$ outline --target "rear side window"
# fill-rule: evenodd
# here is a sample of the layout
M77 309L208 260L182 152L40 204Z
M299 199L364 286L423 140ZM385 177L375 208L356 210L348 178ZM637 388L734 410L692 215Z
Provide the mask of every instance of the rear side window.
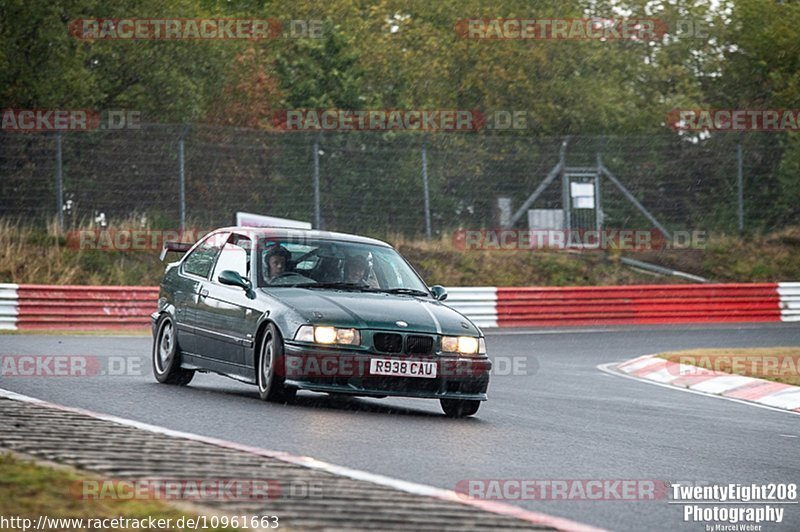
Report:
M207 279L217 256L222 246L227 240L227 234L223 235L215 234L208 237L185 258L183 265L183 271L188 274L196 275Z

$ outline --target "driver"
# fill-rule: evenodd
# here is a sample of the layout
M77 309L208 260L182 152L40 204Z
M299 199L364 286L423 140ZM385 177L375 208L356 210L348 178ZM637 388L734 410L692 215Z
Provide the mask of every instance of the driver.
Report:
M267 281L270 282L282 274L286 272L287 267L287 263L291 257L291 253L284 247L280 245L274 245L265 253L266 273Z

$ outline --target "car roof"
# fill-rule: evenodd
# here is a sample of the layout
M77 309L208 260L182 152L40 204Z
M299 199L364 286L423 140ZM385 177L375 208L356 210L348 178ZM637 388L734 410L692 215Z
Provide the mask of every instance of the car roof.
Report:
M391 245L383 241L367 237L343 233L325 231L310 229L312 230L282 227L258 227L236 226L230 226L214 230L213 232L230 232L243 233L260 238L288 239L286 240L298 239L325 240L331 241L348 242L375 245L385 247L391 247Z

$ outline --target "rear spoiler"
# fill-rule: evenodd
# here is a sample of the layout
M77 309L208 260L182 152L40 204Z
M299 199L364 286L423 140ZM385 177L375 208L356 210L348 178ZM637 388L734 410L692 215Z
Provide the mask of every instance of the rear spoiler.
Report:
M173 251L177 252L184 253L191 249L194 244L181 242L165 242L162 249L160 256L160 260L163 262L168 252Z

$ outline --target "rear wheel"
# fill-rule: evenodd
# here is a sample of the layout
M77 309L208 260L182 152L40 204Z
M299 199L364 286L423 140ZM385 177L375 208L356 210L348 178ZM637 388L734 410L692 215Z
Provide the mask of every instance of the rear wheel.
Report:
M284 402L291 401L296 396L296 389L285 387L282 368L284 363L283 352L283 343L279 332L275 326L270 324L261 343L261 349L257 367L257 380L259 396L263 401L278 402Z
M152 357L153 372L156 380L161 383L185 386L192 380L195 371L180 368L180 353L174 323L170 316L166 315L160 319L157 329L157 333L153 342Z
M478 412L481 401L477 400L446 399L442 398L440 401L441 406L446 416L456 418L471 416Z

